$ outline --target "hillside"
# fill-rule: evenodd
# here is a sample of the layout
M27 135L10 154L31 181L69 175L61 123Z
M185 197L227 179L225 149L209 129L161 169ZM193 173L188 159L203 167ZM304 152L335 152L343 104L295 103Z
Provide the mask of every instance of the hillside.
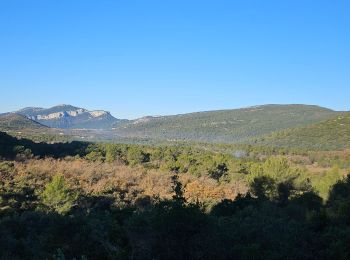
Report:
M0 115L0 130L3 131L11 131L30 130L43 130L48 129L48 127L43 125L28 118L22 115L10 113L6 114Z
M282 147L293 147L325 150L323 149L334 150L348 148L350 147L350 113L344 113L323 122L318 123L303 127L294 128L281 131L271 134L257 140L255 143L263 145L270 145Z
M120 121L115 118L107 111L99 110L90 111L86 109L73 106L69 105L61 105L50 108L43 108L31 107L22 109L14 112L23 115L35 121L47 126L55 128L62 128L66 129L73 128L96 129L107 129L113 127L111 126L115 124Z
M171 116L155 117L149 117L118 124L116 128L117 135L130 138L149 138L165 140L183 140L213 142L238 142L246 140L250 138L264 135L276 131L298 126L303 126L325 120L334 116L337 112L324 108L316 106L302 105L265 105L240 109L202 112Z

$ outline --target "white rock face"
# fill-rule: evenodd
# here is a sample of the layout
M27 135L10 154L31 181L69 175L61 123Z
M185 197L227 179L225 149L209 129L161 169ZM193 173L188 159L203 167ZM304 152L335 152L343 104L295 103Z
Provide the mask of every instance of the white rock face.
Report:
M85 109L77 109L79 110L64 111L53 113L46 115L37 115L36 118L38 120L47 120L58 119L68 115L74 117L75 117L88 111L84 110Z
M104 116L108 114L106 111L99 110L93 111L89 111L82 109L77 109L79 110L69 111L65 111L53 113L46 115L38 115L35 117L31 117L31 119L36 120L34 119L41 120L49 120L58 119L64 117L68 115L74 117L78 116L84 113L89 113L93 118Z
M66 111L69 115L74 117L79 115L87 111L83 109L77 109L79 110L71 111Z
M96 129L109 128L113 126L118 120L112 116L109 112L102 110L89 110L69 105L59 105L47 109L43 108L39 108L31 107L25 108L16 112L34 121L38 121L41 123L50 127L67 128L91 128Z
M38 115L36 116L38 120L47 120L56 119L64 117L65 113L63 112L56 112L58 113L54 113L47 115Z
M99 110L95 110L97 111L90 111L89 114L94 117L98 117L102 116L107 115L107 112L105 111Z

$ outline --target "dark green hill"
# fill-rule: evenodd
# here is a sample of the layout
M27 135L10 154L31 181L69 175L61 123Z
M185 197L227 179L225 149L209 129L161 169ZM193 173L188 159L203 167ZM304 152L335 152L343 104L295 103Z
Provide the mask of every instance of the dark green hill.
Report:
M22 115L11 113L7 113L9 114L4 114L0 115L0 130L3 131L12 131L31 130L43 130L48 129L48 127L43 125L28 118Z
M17 114L13 113L9 113L5 114L0 114L0 130L18 138L28 138L38 142L46 141L47 142L68 141L73 138L67 134L62 133L62 130L58 129L51 128L34 121L22 115Z
M58 142L56 143L50 144L43 142L35 142L31 140L24 138L17 138L6 133L0 131L0 159L8 159L12 160L19 155L27 157L37 156L41 157L50 156L55 158L59 158L67 156L85 155L85 151L89 143L85 142L70 142L62 143Z
M265 105L240 109L193 113L180 115L159 117L149 117L123 123L116 124L116 132L119 136L131 138L149 138L165 140L179 140L228 143L229 142L241 142L250 138L265 135L275 131L286 129L291 127L304 126L310 124L319 122L335 116L338 112L333 111L322 107L305 105Z
M259 139L254 143L265 145L264 144L282 147L291 147L300 148L337 150L338 149L350 148L350 113L339 114L339 115L323 122L303 127L295 128L277 132Z

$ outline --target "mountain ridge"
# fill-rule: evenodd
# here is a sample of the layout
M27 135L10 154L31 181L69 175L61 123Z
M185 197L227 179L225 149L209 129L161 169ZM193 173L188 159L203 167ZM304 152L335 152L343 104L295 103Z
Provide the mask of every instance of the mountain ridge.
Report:
M50 108L28 107L12 112L18 114L25 116L30 119L40 123L49 127L66 129L75 128L98 129L113 128L111 127L120 120L111 115L110 112L102 110L89 110L82 108L70 105L62 104L64 105L60 105L54 106Z
M340 112L314 105L307 105L293 104L289 105L269 104L249 107L238 109L233 109L197 112L169 116L151 117L147 117L145 121L139 119L123 122L114 127L119 136L131 138L149 138L165 140L197 141L214 142L236 142L276 131L323 121Z
M60 105L49 108L27 107L11 113L0 114L3 119L0 130L8 125L16 126L19 132L21 128L21 121L24 127L33 127L34 131L38 128L33 122L52 128L67 133L74 133L70 131L66 132L62 130L73 130L76 136L93 136L100 140L137 139L159 141L181 141L219 143L246 143L279 132L320 123L344 112L336 111L315 105L291 104L286 105L268 104L235 109L227 109L196 112L166 116L147 116L132 120L123 120L115 118L108 112L104 110L90 110L70 105ZM22 116L16 124L4 122L11 119L2 117L9 114Z

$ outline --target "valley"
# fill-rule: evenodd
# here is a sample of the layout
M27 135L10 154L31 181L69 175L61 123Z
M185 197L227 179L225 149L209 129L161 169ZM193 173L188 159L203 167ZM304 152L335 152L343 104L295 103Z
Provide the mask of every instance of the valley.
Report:
M6 131L19 136L34 136L40 126L47 127L38 136L63 135L69 140L76 140L143 143L166 143L189 142L235 144L239 143L250 144L254 143L275 146L282 146L274 138L282 142L281 136L286 135L284 139L288 138L290 133L295 133L294 128L298 131L312 131L314 124L324 125L345 113L316 106L304 105L268 105L229 110L190 113L181 115L153 117L149 116L134 120L117 119L108 112L101 110L90 111L86 109L68 105L60 105L49 109L39 108L26 108L15 112L0 114L0 131ZM322 147L322 141L313 140L307 144L303 143L311 138L306 137L292 142L285 140L283 146L292 146L296 148L311 148L315 141L320 145L317 149L335 149L348 144L342 141L333 140L332 147ZM347 132L348 123L345 123L340 131ZM13 117L17 117L17 122L11 122ZM339 134L338 138L345 135ZM327 138L319 136L318 138Z
M0 2L0 260L316 260L350 260L350 33L350 1L260 1L82 1L33 1L17 0Z
M172 116L146 117L135 120L121 120L102 110L89 110L68 105L49 108L28 108L0 115L0 242L0 257L36 258L77 257L116 259L155 259L171 259L183 244L182 260L189 254L210 256L203 259L233 259L246 259L246 248L254 245L265 246L250 253L257 259L269 258L271 253L279 258L288 258L284 247L293 246L293 258L314 258L313 251L321 249L312 237L322 237L323 244L335 228L345 228L347 212L338 211L349 202L350 144L349 112L335 111L317 106L301 105L269 105L230 110L203 112ZM305 237L307 246L301 247L299 240L293 240L295 234ZM318 257L326 259L337 251L319 252ZM272 229L269 233L261 232L258 238L249 232L257 233L266 228ZM207 236L214 237L217 244L208 243ZM333 243L342 243L343 237L336 236ZM83 238L85 243L88 247L79 246ZM235 244L235 251L226 250ZM15 226L23 230L18 234ZM64 226L65 235L59 230ZM112 249L104 244L113 244ZM195 240L199 247L192 245Z

